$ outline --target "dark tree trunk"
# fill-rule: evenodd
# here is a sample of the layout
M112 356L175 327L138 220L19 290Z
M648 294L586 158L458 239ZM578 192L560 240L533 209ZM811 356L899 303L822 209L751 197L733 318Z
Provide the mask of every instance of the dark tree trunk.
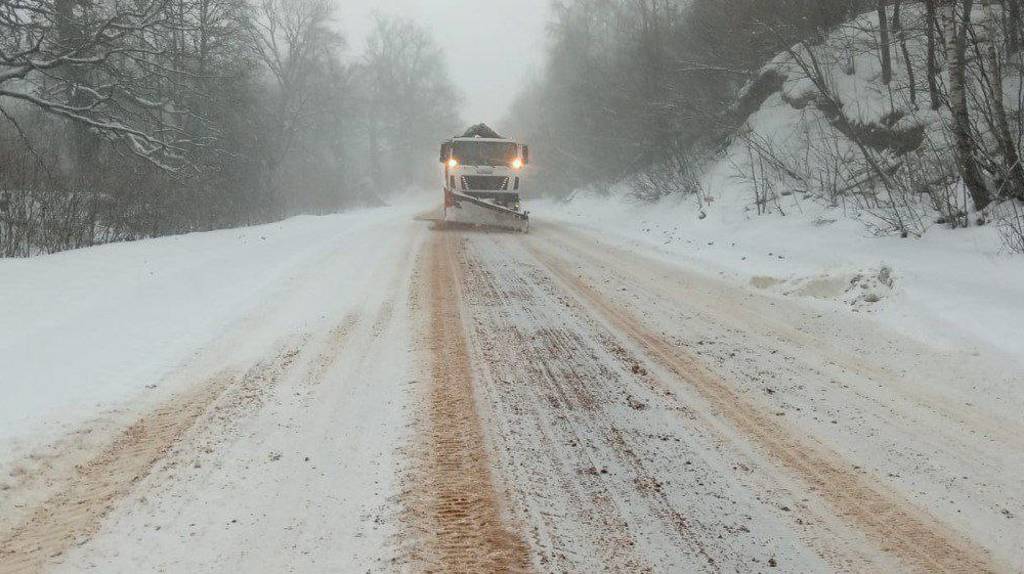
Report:
M902 0L895 0L892 22L892 29L899 41L908 77L909 94L912 106L917 109L917 93L916 78L907 43L906 31L903 27L901 16Z
M926 15L927 61L927 76L931 109L938 110L941 106L941 97L938 86L937 77L939 73L937 59L936 40L938 29L938 22L936 8L936 0L926 0Z
M1022 0L1005 0L1004 5L1006 12L1006 24L1007 50L1008 54L1016 54L1021 48L1021 44L1022 26L1024 26L1024 21L1022 21Z
M886 7L886 0L878 0L877 6L879 22L881 63L882 67L882 81L887 85L892 81L892 65L890 43L889 25Z
M61 52L69 51L79 45L84 39L84 33L77 13L85 8L80 0L56 0L55 5L56 22ZM72 171L76 180L80 183L88 174L90 165L94 158L95 145L91 134L86 126L79 122L69 122L67 126L70 134L71 155L73 159ZM92 98L86 91L78 88L79 84L86 84L86 72L79 66L70 64L62 67L59 73L69 81L67 100L70 106L77 108L85 107L93 103Z
M994 133L1002 153L1007 172L1004 194L1011 197L1024 199L1024 168L1021 164L1015 140L1012 134L1008 115L1004 101L1003 67L995 41L998 23L992 5L992 0L982 0L986 18L987 36L985 50L990 69L988 74L994 129Z
M953 131L956 142L957 158L962 178L977 210L982 210L990 204L991 196L986 186L975 154L977 147L972 130L966 90L966 70L968 37L974 0L962 0L962 13L958 16L956 10L956 0L948 0L946 7L948 11L945 34L949 58L950 92L949 103L953 118Z

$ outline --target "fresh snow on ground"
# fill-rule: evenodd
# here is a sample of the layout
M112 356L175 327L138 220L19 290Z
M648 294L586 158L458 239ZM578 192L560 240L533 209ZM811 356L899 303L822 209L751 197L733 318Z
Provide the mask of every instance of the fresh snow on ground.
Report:
M298 217L274 224L95 247L43 257L0 260L0 397L0 467L28 449L76 428L85 421L129 403L175 390L158 388L164 378L244 316L274 301L300 271L336 251L365 252L380 235L366 232L388 221L409 219L417 208L383 208L325 217ZM323 301L307 300L281 316L280 332L285 333L318 314ZM232 350L238 361L263 351L264 342L255 338ZM367 262L359 260L350 273L363 274Z
M569 222L635 243L654 247L662 257L702 267L754 288L792 297L799 297L869 315L911 336L941 345L971 344L981 353L998 351L1018 360L1024 359L1024 257L1006 253L993 226L954 231L935 227L920 240L874 236L850 214L791 196L787 205L790 216L751 214L745 191L721 177L720 187L707 190L717 199L710 208L698 208L694 199L670 197L654 203L635 201L623 190L607 196L581 192L565 203L546 201L531 206L548 221ZM877 279L883 268L888 269L892 287Z
M400 207L319 219L307 218L285 222L283 231L296 250L304 240L328 241L315 249L318 253L272 303L260 307L241 331L242 339L277 334L285 339L264 350L263 360L290 356L286 367L257 376L254 388L241 393L242 410L199 425L175 446L177 454L155 466L131 498L114 510L92 542L61 557L59 571L78 572L95 567L104 572L286 572L363 572L381 569L380 561L393 552L388 544L396 535L395 502L401 491L398 447L408 441L411 392L417 376L412 321L404 304L418 246L427 230L408 209ZM213 412L231 413L232 401L229 396L212 407ZM234 343L219 360L238 361ZM238 341L237 328L227 338ZM353 218L366 218L366 223L354 224Z
M438 273L456 273L459 311L448 320L463 333L477 401L451 417L480 417L497 494L508 498L509 524L521 525L536 564L560 556L567 571L651 563L664 572L688 568L694 540L721 565L776 559L786 571L823 571L833 548L884 572L898 569L865 535L885 538L888 530L848 518L857 507L883 502L848 486L866 482L933 517L1005 564L1019 562L1021 367L1006 360L1020 314L1018 257L1003 254L986 228L928 234L920 241L870 237L856 221L808 201L791 216L749 216L739 190L708 187L717 200L703 211L681 199L641 205L626 198L578 194L570 203L532 202L536 225L530 235L432 229L414 204L333 216L297 218L273 225L124 244L0 264L11 288L0 309L25 338L4 334L1 358L17 378L2 378L4 449L0 469L0 515L13 526L42 509L47 519L27 529L26 555L47 544L43 560L57 572L244 571L393 572L416 555L420 526L409 527L419 496L431 498L430 461L418 458L445 441L423 424L445 398L431 391L445 382L424 326L437 333ZM845 469L827 499L805 489L804 475L828 468ZM717 375L691 379L687 362L651 353L680 346ZM812 463L783 467L764 447L801 449ZM911 532L895 533L905 551L930 533L911 524ZM944 346L921 345L878 326L872 318ZM234 382L208 402L202 389L216 388L221 372ZM773 415L755 426L740 423L759 412ZM80 473L75 461L99 465L100 472ZM194 425L187 420L194 403L203 408ZM64 294L59 308L43 303ZM428 522L425 535L443 530Z
M435 195L405 193L394 206L323 217L299 217L269 225L111 245L25 260L0 260L0 495L0 526L28 524L18 551L41 556L58 571L394 571L420 552L418 536L438 537L450 524L417 523L418 498L444 500L440 514L496 495L529 545L537 569L683 570L701 553L717 568L749 569L763 559L785 571L823 571L851 556L882 572L944 540L966 539L973 551L936 557L934 564L958 564L976 549L1002 566L1021 563L1021 426L1024 401L1024 256L1007 253L993 224L950 231L920 204L912 239L896 238L879 203L858 210L849 192L822 188L814 173L845 185L865 178L856 148L837 135L815 100L819 87L802 76L791 55L781 55L764 68L783 79L740 130L807 172L770 179L770 214L757 215L748 177L751 148L741 136L705 167L697 193L642 203L625 184L609 192L579 191L566 201L528 199L535 225L533 235L435 229L414 218ZM871 14L832 33L818 49L832 90L854 123L916 128L938 141L945 118L879 88ZM428 426L478 418L488 449L457 445ZM436 393L463 352L471 400L450 413L448 395ZM467 482L487 491L429 491L466 468L485 471ZM423 341L446 330L455 333L450 356ZM886 508L897 522L921 509L923 523L880 524ZM488 461L450 468L465 452ZM462 514L448 540L474 524ZM889 146L878 157L895 164L904 161ZM436 313L446 295L458 313Z

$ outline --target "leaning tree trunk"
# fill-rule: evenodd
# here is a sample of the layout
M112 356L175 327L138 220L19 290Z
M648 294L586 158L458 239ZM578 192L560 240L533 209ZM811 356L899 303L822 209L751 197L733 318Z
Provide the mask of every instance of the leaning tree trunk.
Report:
M959 17L959 26L955 0L947 0L945 40L949 57L950 94L949 104L953 118L953 130L956 143L957 162L965 185L977 210L982 210L990 204L991 197L985 185L976 156L977 146L973 136L966 90L966 78L967 44L973 6L973 0L962 0L962 13Z
M990 95L995 135L1007 169L1005 195L1024 200L1024 168L1021 164L1014 136L1011 131L1010 124L1004 101L1003 78L1003 68L996 45L997 23L991 0L981 0L985 13L985 22L987 41L986 58L989 62L990 71L988 75Z
M917 89L915 72L908 47L906 31L903 26L901 16L902 0L896 0L893 11L892 24L892 30L898 39L901 49L907 73L910 100L913 107L917 110Z
M882 81L887 85L892 81L892 62L890 46L890 39L888 19L886 8L887 0L878 0L877 8L879 21L880 45L880 50L882 70Z

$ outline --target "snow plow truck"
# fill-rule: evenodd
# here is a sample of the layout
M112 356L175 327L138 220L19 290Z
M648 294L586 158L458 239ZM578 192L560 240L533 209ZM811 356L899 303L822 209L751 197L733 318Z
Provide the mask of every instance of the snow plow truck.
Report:
M450 223L485 226L523 232L527 232L529 227L529 214L521 209L521 195L525 188L525 171L529 161L528 146L503 137L483 123L469 128L464 134L441 143L440 160L444 168L444 205L443 222Z

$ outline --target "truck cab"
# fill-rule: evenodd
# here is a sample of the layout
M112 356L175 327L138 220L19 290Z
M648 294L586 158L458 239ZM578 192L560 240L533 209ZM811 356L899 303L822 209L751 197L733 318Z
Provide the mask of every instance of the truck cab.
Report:
M446 190L493 203L502 207L515 210L519 209L521 193L525 190L525 169L529 161L529 151L527 146L506 138L458 137L442 143L440 160L444 165Z
M527 232L529 226L529 214L521 210L521 195L525 188L525 173L529 160L529 147L514 140L502 137L484 124L477 124L461 135L441 143L439 159L444 168L444 222L490 226Z

